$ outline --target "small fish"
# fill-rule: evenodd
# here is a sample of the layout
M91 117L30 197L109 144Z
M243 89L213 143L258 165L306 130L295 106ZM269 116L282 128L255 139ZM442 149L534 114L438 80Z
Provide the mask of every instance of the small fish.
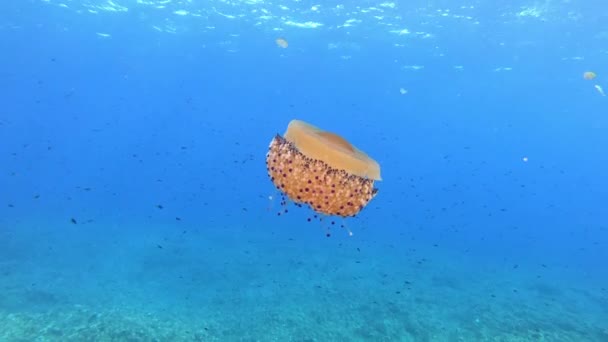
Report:
M607 96L606 95L603 90L601 86L600 85L596 85L594 86L597 91L603 96Z
M71 220L70 220L72 224L77 224L77 222L75 218L71 218Z
M157 204L157 208L159 209L163 209L164 207L163 206L159 204L158 206Z

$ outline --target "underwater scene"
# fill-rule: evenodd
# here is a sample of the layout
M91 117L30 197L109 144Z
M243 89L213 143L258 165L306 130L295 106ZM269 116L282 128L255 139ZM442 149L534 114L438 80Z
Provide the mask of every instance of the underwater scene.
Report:
M174 341L315 342L365 341L466 342L608 342L608 8L604 0L411 0L7 0L0 3L0 342Z

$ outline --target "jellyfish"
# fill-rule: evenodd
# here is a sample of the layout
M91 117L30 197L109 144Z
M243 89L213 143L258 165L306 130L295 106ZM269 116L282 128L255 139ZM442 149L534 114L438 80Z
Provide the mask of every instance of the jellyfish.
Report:
M592 80L596 78L597 77L596 73L591 71L588 71L583 73L583 78L586 80Z
M293 120L289 123L286 133L282 136L277 134L271 142L266 158L268 175L275 186L282 194L300 206L307 205L317 213L332 216L349 217L356 216L376 195L378 190L374 186L374 181L381 181L380 168L378 163L337 134L325 131L300 120Z
M287 48L289 44L288 43L286 39L282 38L277 38L275 41L278 46L282 48Z

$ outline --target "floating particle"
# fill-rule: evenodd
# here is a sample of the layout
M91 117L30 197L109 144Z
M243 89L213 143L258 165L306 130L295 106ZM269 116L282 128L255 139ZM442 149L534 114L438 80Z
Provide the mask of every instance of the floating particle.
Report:
M595 88L601 96L606 96L606 95L601 86L596 84L594 87L595 87Z
M592 80L596 78L597 76L595 72L589 71L587 71L583 73L583 78L586 80Z
M281 48L287 48L289 46L288 41L284 38L277 38L275 41L278 47L279 46Z

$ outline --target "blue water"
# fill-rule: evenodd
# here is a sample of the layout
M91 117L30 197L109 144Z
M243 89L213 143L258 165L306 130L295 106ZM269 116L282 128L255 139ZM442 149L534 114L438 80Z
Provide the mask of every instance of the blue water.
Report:
M0 9L0 315L0 341L608 341L608 177L608 96L608 34L604 0L572 1L291 1L27 0L2 2ZM357 217L338 221L353 232L335 228L327 238L327 222L307 221L314 212L288 204L289 213L277 216L284 209L266 173L265 156L270 140L295 117L341 135L380 163L383 172L378 194ZM276 38L287 39L288 48L277 46ZM594 80L582 77L586 71L595 72Z

